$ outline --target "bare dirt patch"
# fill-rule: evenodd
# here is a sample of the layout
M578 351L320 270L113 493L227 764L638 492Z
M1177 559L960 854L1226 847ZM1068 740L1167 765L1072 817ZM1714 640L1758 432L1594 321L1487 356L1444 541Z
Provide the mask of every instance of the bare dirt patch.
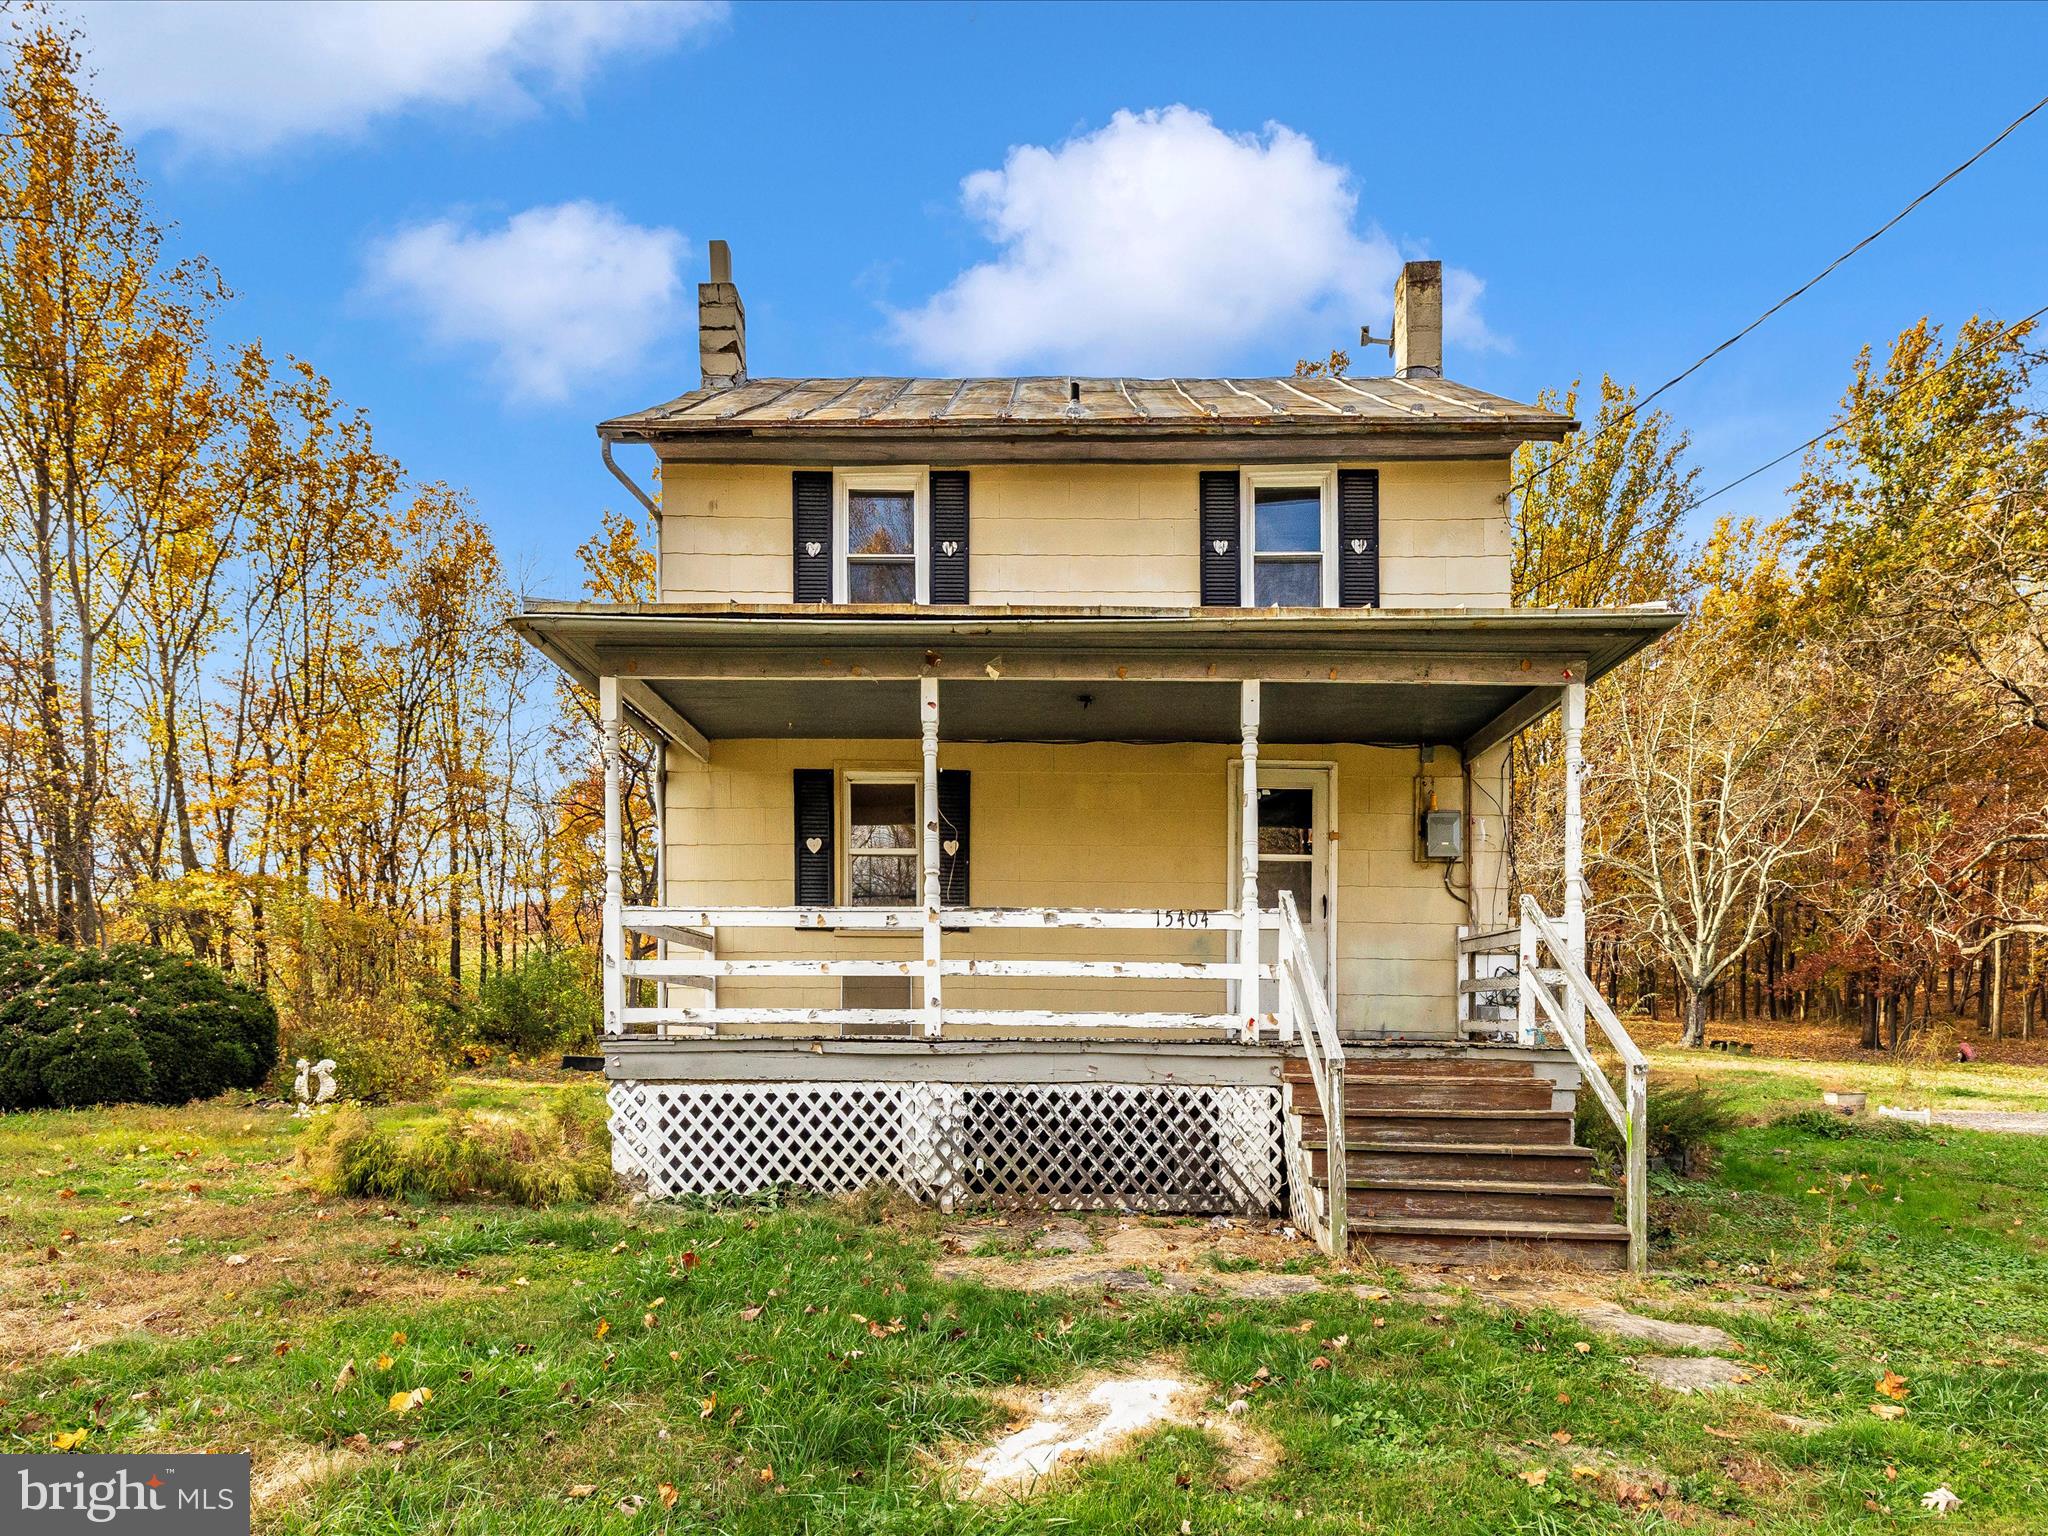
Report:
M992 1218L946 1226L938 1235L943 1255L934 1270L942 1279L970 1278L992 1286L1021 1290L1092 1289L1149 1294L1235 1295L1272 1300L1315 1291L1320 1285L1314 1274L1289 1271L1321 1259L1314 1244L1257 1222L1195 1223L1105 1217L1083 1218L1023 1216L1016 1219Z
M1279 1461L1278 1445L1221 1407L1213 1387L1193 1379L1174 1361L1155 1359L1122 1371L1094 1373L1051 1391L1013 1388L997 1396L1013 1417L1008 1430L989 1444L956 1447L943 1466L964 1494L976 1499L1023 1498L1041 1490L1051 1479L1120 1452L1138 1437L1171 1424L1195 1428L1218 1439L1226 1450L1225 1486L1235 1489L1267 1474Z
M0 1259L0 1357L25 1363L35 1358L79 1353L140 1330L165 1337L204 1331L230 1315L243 1315L250 1293L289 1280L291 1312L336 1310L383 1301L437 1301L478 1289L464 1276L384 1264L392 1233L373 1208L314 1207L299 1201L200 1202L161 1213L152 1222L121 1229L121 1235L47 1250L37 1257Z
M304 1497L321 1484L350 1470L357 1458L339 1449L308 1446L290 1446L273 1452L261 1448L256 1451L250 1499L253 1513L269 1514Z

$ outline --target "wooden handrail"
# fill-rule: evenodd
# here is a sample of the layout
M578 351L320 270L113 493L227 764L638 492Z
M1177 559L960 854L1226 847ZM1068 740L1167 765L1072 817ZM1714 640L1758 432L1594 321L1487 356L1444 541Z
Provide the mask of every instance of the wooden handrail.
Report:
M917 907L794 907L626 908L621 916L624 927L636 931L728 927L873 930L913 933L922 930L923 912ZM1027 929L1117 929L1189 932L1237 932L1244 924L1237 910L1197 909L986 908L941 908L941 924L948 929L1018 928ZM1277 913L1260 911L1256 921L1262 932L1278 928Z
M1345 1139L1345 1069L1343 1048L1324 988L1316 976L1314 961L1291 892L1281 891L1277 902L1280 925L1279 984L1297 1021L1304 1055L1325 1125L1326 1194L1328 1208L1323 1247L1333 1257L1343 1261L1348 1249L1348 1172Z
M1587 1083L1623 1138L1625 1193L1631 1270L1641 1273L1648 1267L1647 1164L1647 1059L1571 952L1564 936L1530 896L1522 900L1523 935L1519 979L1520 993L1542 1011L1581 1069ZM1553 989L1551 977L1558 977L1598 1023L1626 1070L1625 1090L1618 1093L1592 1055L1581 1030L1574 1028L1562 998ZM1532 963L1540 945L1548 948L1555 966L1540 969Z

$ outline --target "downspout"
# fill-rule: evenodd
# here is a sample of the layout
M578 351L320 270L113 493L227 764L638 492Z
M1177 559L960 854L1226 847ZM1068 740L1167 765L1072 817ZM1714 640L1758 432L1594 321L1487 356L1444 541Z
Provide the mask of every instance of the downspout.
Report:
M667 873L667 825L668 743L662 740L654 748L655 772L651 789L654 801L654 832L656 843L655 900L657 906L668 900ZM601 457L607 469L647 512L653 521L655 544L655 602L660 602L664 593L662 559L663 532L660 506L614 461L612 436L600 430ZM667 940L657 940L656 952L657 958L668 959ZM657 983L658 1000L666 1002L666 986Z
M613 437L600 431L601 457L606 467L648 513L655 523L655 600L660 602L663 592L661 511L657 503L617 464L613 455Z

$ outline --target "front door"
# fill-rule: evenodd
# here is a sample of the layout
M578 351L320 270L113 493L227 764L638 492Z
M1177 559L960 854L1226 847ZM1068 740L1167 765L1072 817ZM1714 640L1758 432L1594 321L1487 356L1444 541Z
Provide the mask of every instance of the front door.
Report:
M1262 909L1276 908L1280 891L1292 893L1320 979L1328 993L1330 954L1330 835L1331 770L1326 767L1262 766L1258 773L1258 900ZM1261 1010L1270 1011L1277 1007L1277 984L1269 981L1261 985ZM1262 942L1262 956L1270 962L1277 954L1277 935L1266 935ZM1240 866L1234 855L1232 869Z

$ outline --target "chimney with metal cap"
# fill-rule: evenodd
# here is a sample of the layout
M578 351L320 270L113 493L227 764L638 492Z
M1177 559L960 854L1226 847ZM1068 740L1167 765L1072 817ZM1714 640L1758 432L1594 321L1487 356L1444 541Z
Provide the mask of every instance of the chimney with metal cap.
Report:
M700 361L704 388L719 389L746 382L745 312L738 291L732 280L730 250L725 240L709 242L710 281L699 284L700 338Z
M1392 332L1392 355L1396 378L1438 378L1442 376L1443 336L1442 265L1440 261L1413 261L1405 263L1397 281Z

